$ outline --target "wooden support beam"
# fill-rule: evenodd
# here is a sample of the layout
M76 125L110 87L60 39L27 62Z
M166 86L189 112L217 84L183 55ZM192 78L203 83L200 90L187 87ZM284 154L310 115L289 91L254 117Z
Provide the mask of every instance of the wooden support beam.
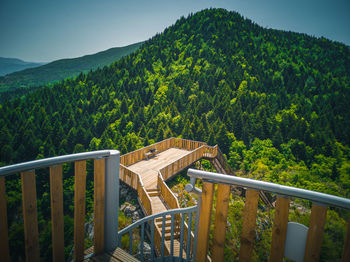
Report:
M278 196L277 197L275 212L274 223L272 231L272 239L270 253L270 262L278 262L278 261L282 262L283 260L285 245L287 231L289 208L290 199Z
M9 246L8 237L8 233L7 212L6 195L5 178L1 176L0 181L0 232L0 258L5 262L9 262L10 260Z
M247 189L246 194L246 201L243 216L242 231L240 249L239 262L247 262L251 260L253 249L255 238L255 233L256 219L257 211L259 196L259 191L251 189Z
M208 246L209 233L210 229L211 215L212 205L213 199L214 185L213 183L203 182L200 207L199 226L197 244L197 248L196 261L199 262L205 261L207 256Z
M39 240L38 228L37 211L37 202L36 189L35 172L33 169L32 171L21 172L22 194L23 215L24 223L25 247L26 257L26 261L40 261Z
M350 261L350 217L349 217L347 225L347 229L345 239L343 251L342 256L342 262L346 262Z
M52 234L52 240L53 258L53 262L64 261L64 224L63 201L63 195L62 172L62 165L57 165L59 166L54 166L50 167L50 186L51 208Z
M84 244L85 230L84 226L85 222L85 209L86 205L85 201L86 197L86 161L75 161L75 180L74 203L74 261L82 261L84 257Z
M224 255L225 237L226 233L227 217L230 198L230 185L220 184L218 185L217 194L215 222L213 239L212 256L212 261L224 261Z
M105 159L101 159L97 160L94 160L94 253L99 254L104 252L104 213L105 191ZM136 181L136 176L135 179Z
M323 238L324 227L326 220L327 206L320 206L314 203L312 207L310 218L310 222L308 232L307 240L305 249L304 262L319 261L320 252Z

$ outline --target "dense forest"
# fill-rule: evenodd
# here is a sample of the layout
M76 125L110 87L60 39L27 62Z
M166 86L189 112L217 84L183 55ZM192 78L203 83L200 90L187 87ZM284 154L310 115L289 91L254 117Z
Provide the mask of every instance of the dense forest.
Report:
M323 192L350 198L350 50L349 46L322 38L316 38L303 34L263 28L238 14L221 9L208 9L179 19L174 25L144 43L140 49L109 66L61 82L53 86L37 89L23 97L8 101L0 106L0 163L4 165L51 156L98 149L117 149L125 153L171 136L204 141L211 145L218 144L234 170L240 175ZM23 239L20 235L22 225L18 211L21 201L19 180L10 178L7 182L11 246L12 250L16 250ZM346 217L345 212L337 210L331 214L336 232L327 239L329 254L322 253L322 260L331 261L340 256L338 244L342 247ZM65 205L68 237L71 233L72 196L72 167L66 166ZM49 212L47 207L39 209L39 224L41 232L49 239ZM38 184L38 197L44 206L49 204L47 177ZM46 244L44 236L40 244Z

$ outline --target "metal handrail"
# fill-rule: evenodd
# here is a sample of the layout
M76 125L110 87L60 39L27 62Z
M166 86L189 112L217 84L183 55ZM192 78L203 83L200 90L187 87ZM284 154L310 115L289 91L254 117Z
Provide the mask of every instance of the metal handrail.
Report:
M82 160L95 159L107 157L119 154L119 151L115 150L99 150L101 151L96 151L79 153L67 155L48 158L30 161L3 167L0 167L0 177L2 177L16 173L35 169L48 167L71 162Z
M221 174L199 170L189 169L187 173L191 180L191 190L195 189L195 182L196 178L202 179L209 182L216 183L222 183L232 185L236 185L253 189L266 191L284 196L295 197L304 199L309 200L322 205L328 205L332 206L339 207L350 210L350 199L340 197L323 193L318 192L294 187L281 185L269 182L262 181L246 178Z
M159 213L144 217L130 225L126 227L118 232L118 235L123 235L123 234L127 233L134 228L141 225L142 224L157 218L160 217L173 214L179 214L193 212L197 210L197 205L192 207L173 209L169 210Z
M195 223L194 227L195 231L195 235L197 235L198 227L198 205L190 207L174 209L151 215L143 218L137 221L123 229L118 232L118 239L119 247L121 247L121 239L123 234L129 234L129 254L132 254L132 249L133 229L136 228L141 227L140 252L140 260L143 261L144 259L143 249L143 245L145 238L145 227L150 225L150 234L149 239L151 242L151 256L150 261L159 261L155 256L155 222L157 218L162 218L161 243L160 252L160 259L166 258L166 255L164 251L165 247L165 225L166 217L170 215L171 217L171 252L167 258L183 257L183 249L181 246L179 256L176 256L173 251L174 247L174 219L174 215L182 214L181 218L180 231L180 244L184 243L185 233L185 229L186 223L184 214L188 214L188 227L187 232L186 255L187 261L195 261L197 244L195 240L192 245L192 259L190 259L191 235L192 222L193 218L192 213L195 213Z

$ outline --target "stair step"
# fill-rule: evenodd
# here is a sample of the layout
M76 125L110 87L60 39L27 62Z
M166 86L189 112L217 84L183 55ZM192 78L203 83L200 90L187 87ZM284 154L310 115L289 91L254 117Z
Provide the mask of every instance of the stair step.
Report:
M171 232L169 232L167 233L166 231L165 236L165 240L171 240ZM180 233L175 233L174 231L174 239L178 239L180 237Z
M167 223L169 220L171 223L171 215L166 215L165 219ZM162 223L163 219L163 217L159 217L154 220L157 222L158 222Z
M146 189L147 192L153 192L157 191L158 193L159 189L157 188L149 188L151 189Z
M162 229L162 222L156 222L156 226L160 229ZM171 221L166 221L165 225L165 229L166 228L171 226Z
M159 192L154 191L156 192L147 192L150 197L159 196L160 196L160 192L158 191Z

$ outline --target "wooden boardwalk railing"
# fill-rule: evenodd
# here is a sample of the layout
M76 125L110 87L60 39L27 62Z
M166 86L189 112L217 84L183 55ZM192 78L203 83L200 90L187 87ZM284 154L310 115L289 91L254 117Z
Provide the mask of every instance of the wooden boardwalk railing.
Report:
M63 202L62 163L74 162L75 168L74 199L74 261L82 261L84 257L85 226L86 164L86 159L94 159L94 253L97 254L104 252L105 246L105 232L116 225L105 225L105 194L111 192L106 192L105 187L105 178L111 184L111 176L118 177L118 173L109 169L107 176L105 158L114 163L108 162L108 166L113 166L119 157L119 152L112 150L110 151L100 151L76 154L46 159L38 160L0 168L0 253L1 261L10 261L10 254L8 242L6 198L5 197L5 176L15 174L19 172L21 174L22 194L22 204L24 225L25 251L26 261L40 261L40 254L37 211L36 186L35 169L44 168L49 167L50 183L51 211L52 237L52 261L64 261L64 219ZM116 203L109 202L108 205L112 205L116 206ZM109 241L107 244L112 245ZM109 201L112 201L112 196Z
M166 184L160 172L158 174L158 187L160 190L161 195L168 205L170 209L175 209L180 208L178 201L178 200L174 194Z
M153 214L152 205L152 203L151 199L142 183L141 179L138 175L138 187L137 191L138 191L139 198L143 207L145 210L146 214L150 215Z
M140 179L139 175L128 168L122 164L120 164L120 179L131 187L136 190L138 189L138 180L140 180Z
M170 178L176 174L180 172L195 162L204 157L204 155L206 152L207 147L206 145L202 145L186 155L179 159L171 163L165 167L159 170L165 180L169 179Z
M141 160L145 159L145 153L149 151L151 149L155 149L159 152L161 152L170 148L175 147L174 145L175 141L175 138L171 138L164 140L148 146L142 148L137 150L133 151L121 156L120 161L121 165L128 166L137 162Z
M307 238L304 256L304 262L319 261L323 234L328 206L335 206L350 210L350 200L338 197L301 189L279 185L271 183L213 173L197 170L189 169L188 176L203 179L203 184L201 200L198 237L198 243L196 261L205 261L208 249L212 249L212 261L224 261L225 234L227 225L227 213L229 202L229 185L233 184L251 188L246 191L245 205L243 215L239 260L246 262L251 261L256 235L255 229L256 225L256 217L258 206L259 193L258 189L278 194L275 211L275 215L272 233L272 241L270 251L269 262L283 261L288 220L290 197L301 197L307 200L313 201ZM209 247L209 233L211 221L211 214L214 194L215 182L218 183L216 212L212 245L213 246ZM341 262L350 261L350 217L347 232L345 240L342 258Z

